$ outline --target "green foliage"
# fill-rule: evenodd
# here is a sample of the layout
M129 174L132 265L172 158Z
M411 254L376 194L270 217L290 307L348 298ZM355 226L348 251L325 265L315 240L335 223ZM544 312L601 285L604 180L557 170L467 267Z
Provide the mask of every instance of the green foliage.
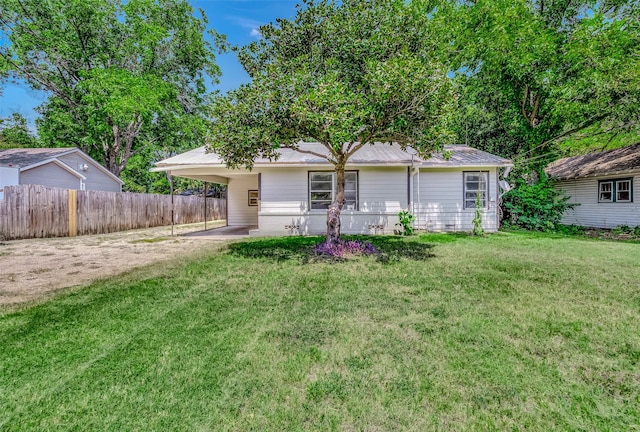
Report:
M637 0L624 0L613 2L597 2L590 0L545 2L529 0L498 1L480 0L472 2L458 2L455 7L443 11L450 19L450 37L454 46L455 69L461 107L454 122L458 140L504 156L536 156L553 150L552 144L568 138L609 135L604 139L633 130L638 133L638 107L640 103L640 31L637 12L640 8Z
M396 226L400 226L402 230L394 230L395 233L400 235L409 236L413 235L414 232L413 223L416 217L407 210L404 210L398 213L399 223L396 224Z
M2 15L0 22L0 39L7 42L0 47L0 57L13 76L22 79L34 88L48 91L52 95L39 109L41 116L37 123L40 137L47 146L78 146L104 165L116 175L120 174L133 154L148 146L178 150L203 143L204 109L207 99L205 84L207 75L215 79L218 73L211 47L204 37L206 17L198 18L186 0L53 0L44 2L37 0L0 0Z
M640 237L640 224L633 229L632 234L637 237Z
M560 234L571 235L575 235L577 236L584 235L586 230L585 227L577 225L568 225L558 224L556 227L556 232Z
M560 191L554 188L551 180L547 179L544 173L540 173L540 179L529 185L523 178L517 178L515 187L504 195L502 204L504 215L504 225L508 227L520 227L525 229L542 231L555 230L558 226L564 212L569 209L573 208L575 204L568 203L569 198Z
M633 229L627 225L619 225L612 229L612 233L616 235L625 234L631 234L633 231Z
M473 225L472 234L475 236L480 236L484 235L484 230L482 226L482 206L481 195L482 194L478 193L476 198L475 207L475 212L473 221Z
M19 147L23 148L36 147L38 143L37 139L29 129L26 119L19 113L14 113L10 116L5 118L0 118L0 150Z
M446 67L441 63L431 39L429 18L419 6L396 0L350 0L338 4L322 0L317 2L307 1L292 21L283 20L261 27L262 39L243 47L233 47L252 82L217 99L213 105L213 120L211 124L211 146L231 166L250 165L259 155L276 157L275 149L285 145L295 149L300 140L313 139L325 145L329 153L326 157L333 163L344 163L360 146L379 141L398 141L402 146L412 145L420 151L429 152L450 138L446 125L454 102Z

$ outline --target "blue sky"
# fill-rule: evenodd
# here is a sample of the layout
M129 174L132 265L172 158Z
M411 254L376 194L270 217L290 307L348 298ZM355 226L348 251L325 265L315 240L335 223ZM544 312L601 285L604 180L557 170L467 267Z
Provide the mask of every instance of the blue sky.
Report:
M295 6L300 0L189 0L195 9L202 8L209 21L209 27L227 35L229 43L243 45L259 38L258 28L260 25L275 21L276 18L293 18L295 14ZM47 93L30 90L27 85L18 85L5 83L0 98L0 116L5 117L17 111L26 117L33 126L37 115L33 109L46 100ZM234 54L217 55L217 62L222 71L219 84L215 87L224 92L234 88L240 84L248 81L248 77L236 59Z

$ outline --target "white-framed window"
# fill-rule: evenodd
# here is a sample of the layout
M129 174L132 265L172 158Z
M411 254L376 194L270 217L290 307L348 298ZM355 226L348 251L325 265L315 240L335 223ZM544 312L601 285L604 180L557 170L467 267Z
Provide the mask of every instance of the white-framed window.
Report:
M464 209L470 209L475 208L477 196L480 195L480 203L482 208L487 208L488 200L488 179L489 175L488 171L477 171L475 172L463 172L463 189Z
M624 180L616 180L616 202L631 202L631 179L626 179Z
M309 208L312 210L326 210L334 199L336 191L336 179L335 172L329 171L309 171ZM345 197L346 201L343 210L358 210L358 171L345 171Z
M613 181L600 181L599 184L599 195L598 202L613 202Z
M620 179L602 180L598 182L598 203L604 203L621 202L621 203L633 201L633 188L632 179L627 178L625 179Z

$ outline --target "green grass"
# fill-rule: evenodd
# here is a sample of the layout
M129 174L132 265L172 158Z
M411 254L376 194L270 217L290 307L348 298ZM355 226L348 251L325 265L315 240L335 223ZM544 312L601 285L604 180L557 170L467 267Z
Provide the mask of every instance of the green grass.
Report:
M483 238L441 235L408 238L370 237L384 253L383 258L362 257L343 262L309 260L305 250L318 238L264 239L231 244L225 251L136 271L0 315L0 430L439 430L511 430L640 431L640 245L555 236L503 233Z

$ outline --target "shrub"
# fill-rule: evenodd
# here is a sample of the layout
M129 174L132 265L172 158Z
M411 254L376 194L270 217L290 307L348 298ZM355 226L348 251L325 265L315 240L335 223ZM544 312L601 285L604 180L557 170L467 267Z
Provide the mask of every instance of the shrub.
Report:
M546 178L544 173L540 173L540 178L535 184L528 184L522 179L516 180L515 188L506 193L502 199L504 219L504 225L519 227L529 230L548 231L557 229L563 214L566 210L575 207L575 204L568 203L569 197L564 195L561 191L554 189L553 182Z
M619 225L614 228L613 228L611 232L616 235L625 234L630 234L632 233L632 229L629 226L625 225Z
M633 235L637 237L640 237L640 225L639 225L637 226L636 226L632 232Z
M578 225L564 225L560 224L556 227L556 231L561 234L570 235L584 235L586 231L585 227Z
M402 230L394 230L395 234L408 236L413 235L414 232L413 223L416 217L407 210L404 210L398 213L399 223L396 224L396 226L400 226Z
M473 227L472 234L475 236L481 236L484 234L484 230L482 227L482 217L481 196L478 192L475 204L475 215L473 221Z

